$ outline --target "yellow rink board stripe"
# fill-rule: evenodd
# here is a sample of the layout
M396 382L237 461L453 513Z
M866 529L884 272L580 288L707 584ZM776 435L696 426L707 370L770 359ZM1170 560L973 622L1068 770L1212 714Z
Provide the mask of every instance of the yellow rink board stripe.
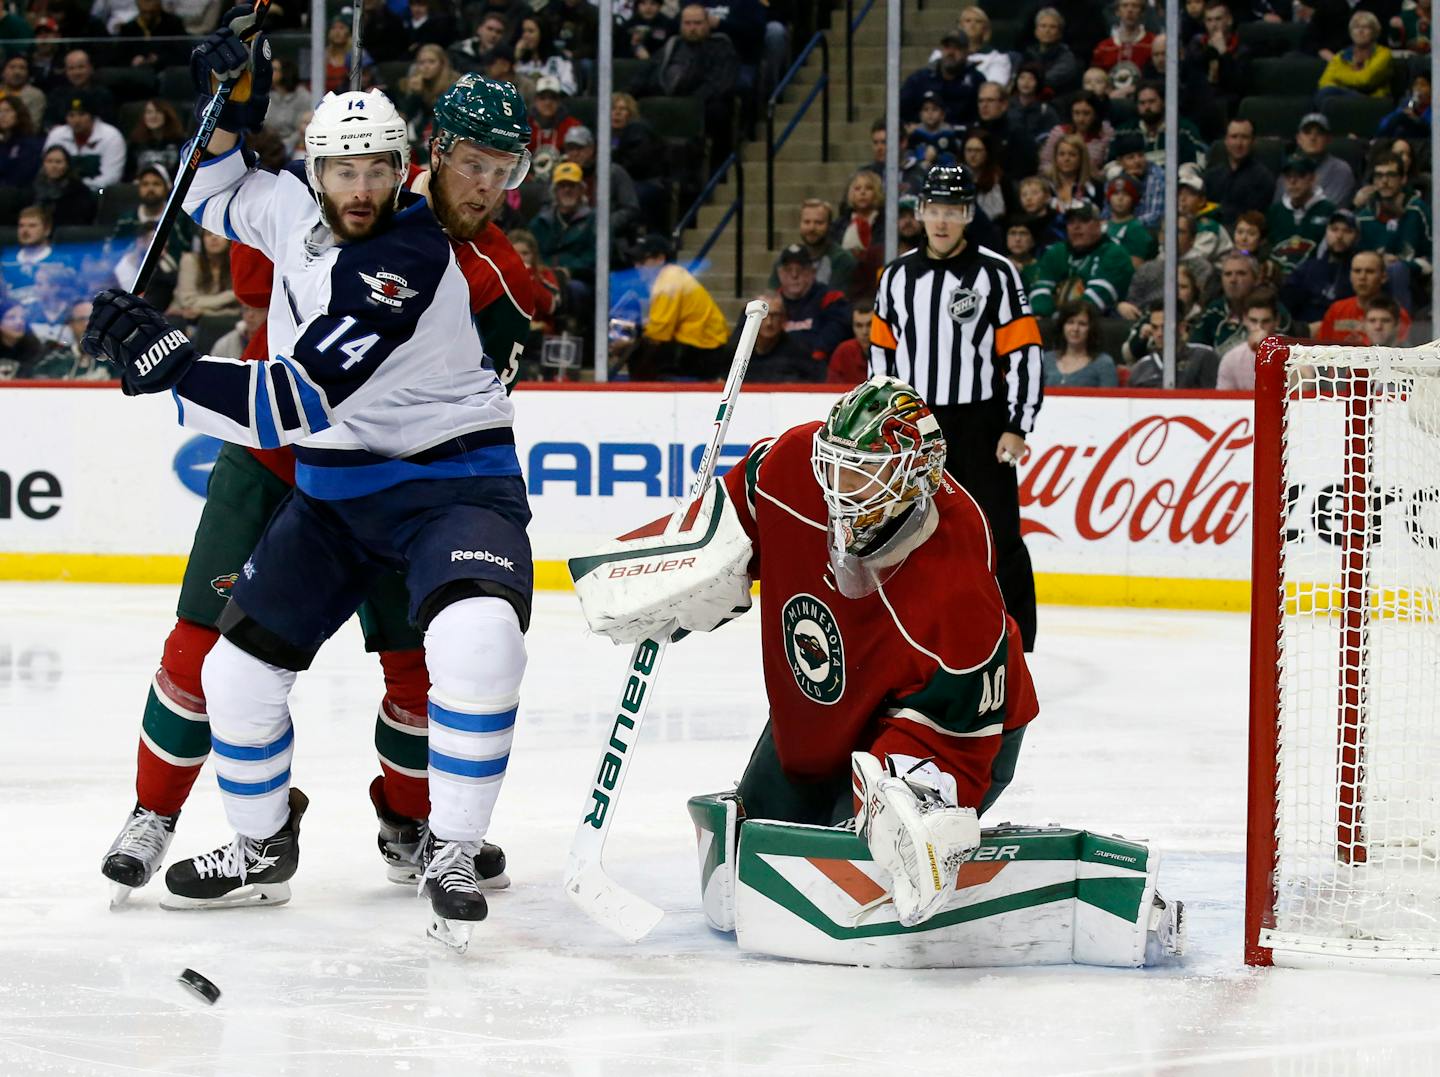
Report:
M1249 581L1038 573L1036 579L1039 603L1090 606L1116 606L1243 611L1249 608ZM130 583L180 583L186 559L180 555L0 553L0 580ZM535 585L537 590L569 590L573 588L563 560L536 562Z

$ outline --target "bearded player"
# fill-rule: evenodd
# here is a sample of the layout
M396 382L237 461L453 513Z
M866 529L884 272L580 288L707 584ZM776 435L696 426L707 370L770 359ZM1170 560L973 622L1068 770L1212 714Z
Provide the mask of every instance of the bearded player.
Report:
M180 812L209 753L211 741L199 670L218 637L215 626L239 571L272 514L296 482L294 450L245 448L226 442L218 454L182 584L175 626L168 638L144 708L137 763L137 803L101 863L117 903L148 882L163 861ZM531 279L513 246L490 218L507 190L517 186L527 172L529 127L523 100L511 85L467 74L436 101L436 127L428 172L412 168L410 188L428 198L469 284L472 311L488 354L506 385L513 381L530 327L533 299ZM377 582L359 612L367 650L379 653L386 689L375 721L375 742L383 773L371 783L370 793L380 824L379 846L392 882L414 884L429 811L427 773L429 684L420 634L408 619L404 581L390 573ZM264 255L237 242L231 245L236 295L249 306L270 306L273 271ZM486 888L508 886L503 851L488 842L476 866ZM244 358L254 360L270 356L264 328L251 341ZM266 86L252 87L249 105L263 117Z
M684 631L709 631L750 608L751 583L760 581L761 650L770 717L732 798L741 817L832 827L851 821L885 875L900 925L924 925L955 893L957 869L981 844L980 818L1012 780L1025 729L1039 710L1016 624L1006 613L995 575L996 552L981 508L943 470L946 448L938 422L912 388L892 377L878 375L838 400L823 423L808 423L761 441L703 498L682 537L663 537L664 519L569 564L590 628L618 642Z

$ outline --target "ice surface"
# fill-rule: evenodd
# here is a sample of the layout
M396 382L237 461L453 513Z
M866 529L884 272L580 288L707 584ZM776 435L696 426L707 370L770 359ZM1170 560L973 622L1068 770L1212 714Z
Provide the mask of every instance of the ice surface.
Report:
M514 888L496 896L468 954L458 958L424 938L425 905L384 878L366 788L377 769L370 739L381 680L352 623L328 646L295 691L295 780L311 797L292 904L277 910L175 913L158 909L158 880L112 914L98 862L131 805L136 736L143 698L172 616L174 588L0 584L0 820L0 1074L366 1075L377 1074L723 1074L1440 1073L1440 982L1378 975L1245 970L1240 959L1244 835L1247 621L1234 615L1044 608L1034 665L1043 711L1026 740L1017 779L987 821L1052 822L1154 839L1165 854L1161 889L1188 902L1191 954L1179 968L1131 971L1078 968L918 971L835 968L742 956L700 918L687 795L724 788L739 775L764 717L754 616L670 649L609 846L615 876L670 911L658 930L633 948L592 925L562 895L558 875L629 651L586 637L570 595L540 595L530 637L530 667L510 770L492 836L506 848ZM171 859L215 846L228 835L208 768L182 818ZM224 993L213 1009L191 999L173 979L187 965L210 977Z

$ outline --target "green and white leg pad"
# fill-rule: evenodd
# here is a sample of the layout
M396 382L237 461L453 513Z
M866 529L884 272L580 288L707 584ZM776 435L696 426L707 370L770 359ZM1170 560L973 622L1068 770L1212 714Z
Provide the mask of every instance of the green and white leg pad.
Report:
M722 930L735 929L741 950L797 959L839 964L896 967L983 967L1072 963L1134 968L1156 963L1183 953L1183 904L1161 898L1156 889L1160 856L1142 843L1065 828L1000 827L983 830L981 844L959 869L955 894L935 916L912 928L899 924L885 877L853 830L753 820L740 825L738 856L725 859L734 844L717 840L736 828L734 799L718 795L691 799L690 808L700 839L703 902L708 922Z

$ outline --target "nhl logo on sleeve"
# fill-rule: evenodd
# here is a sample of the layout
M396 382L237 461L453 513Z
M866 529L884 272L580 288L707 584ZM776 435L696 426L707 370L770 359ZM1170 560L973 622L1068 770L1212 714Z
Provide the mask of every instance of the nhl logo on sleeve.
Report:
M372 275L362 271L358 274L370 291L369 300L373 303L384 305L394 309L399 309L404 301L417 295L417 290L408 287L406 278L381 270Z
M951 294L948 305L948 314L955 322L964 322L970 320L976 316L980 308L981 298L979 294L973 290L962 288L958 288Z
M810 594L798 594L785 603L781 611L782 629L787 662L801 692L819 704L828 705L838 702L845 688L843 644L836 619L824 602Z

